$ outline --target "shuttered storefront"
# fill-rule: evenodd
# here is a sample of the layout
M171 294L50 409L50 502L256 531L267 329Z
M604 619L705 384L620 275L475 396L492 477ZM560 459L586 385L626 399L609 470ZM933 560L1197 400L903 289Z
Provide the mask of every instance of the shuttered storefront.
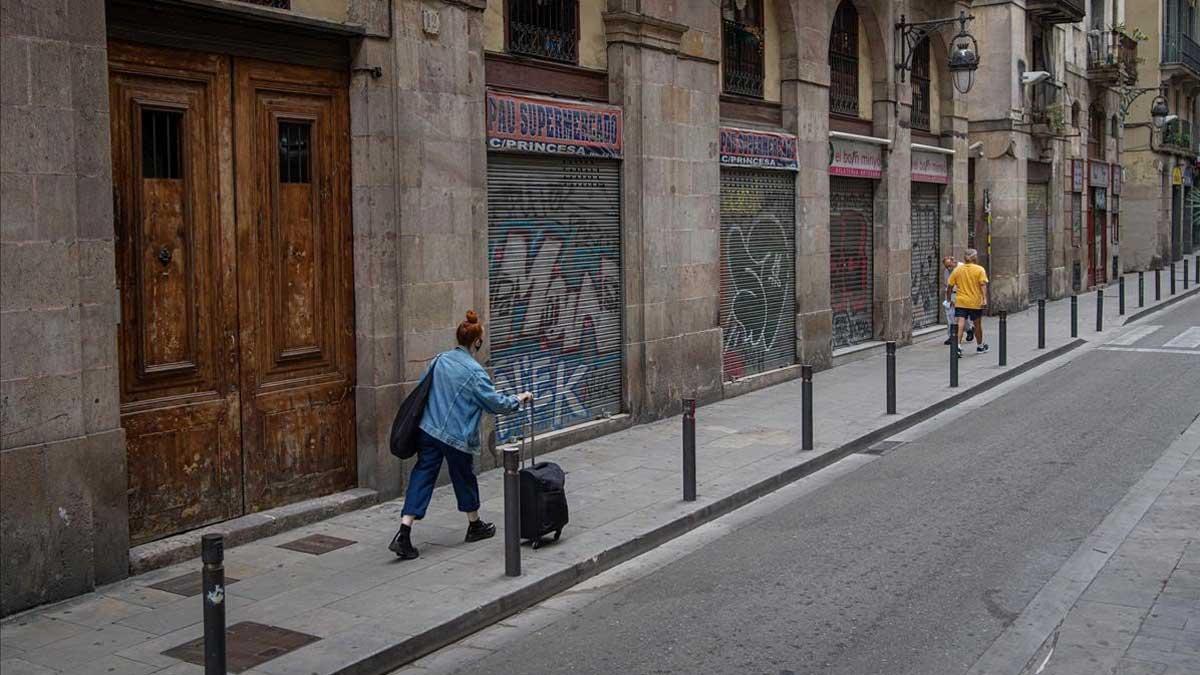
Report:
M1026 231L1027 267L1029 298L1031 302L1047 298L1047 220L1049 197L1049 183L1027 183L1027 210Z
M873 202L874 184L871 180L830 176L830 272L833 345L834 349L872 340L874 335L873 322Z
M536 425L541 430L558 429L621 411L622 350L622 308L619 169L618 161L551 156L511 155L493 152L488 156L488 233L490 362L497 388L506 394L529 390L536 394ZM499 416L497 442L509 442L521 436L525 413Z
M794 175L791 171L754 170L722 167L720 188L721 268L720 308L723 345L723 373L727 381L791 365L795 362L795 238L795 218Z
M913 328L923 328L937 323L939 319L940 301L940 236L940 186L932 183L913 183L911 194L911 297L913 308Z

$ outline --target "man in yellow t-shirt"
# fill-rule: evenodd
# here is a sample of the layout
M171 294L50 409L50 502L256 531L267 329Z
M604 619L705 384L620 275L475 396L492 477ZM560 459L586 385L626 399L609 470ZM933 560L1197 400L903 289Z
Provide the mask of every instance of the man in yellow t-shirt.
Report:
M956 291L956 311L958 342L962 344L966 320L970 317L975 326L976 352L981 353L989 352L989 347L984 341L984 332L982 318L983 310L988 305L988 277L983 267L978 264L978 252L974 249L967 249L965 253L965 263L954 269L946 283ZM960 356L963 351L958 347Z

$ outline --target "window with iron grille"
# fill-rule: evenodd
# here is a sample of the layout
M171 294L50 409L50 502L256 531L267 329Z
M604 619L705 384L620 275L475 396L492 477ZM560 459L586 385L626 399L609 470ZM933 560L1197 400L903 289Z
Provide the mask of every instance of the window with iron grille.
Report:
M573 64L578 62L579 25L578 20L578 0L507 0L507 13L508 49L510 53Z
M831 69L830 98L830 112L834 114L859 117L858 15L850 0L844 0L839 6L834 18L829 47L829 61Z
M928 39L923 39L914 50L912 61L912 128L926 131L930 131L931 104L930 99L931 94L930 73L930 49Z
M763 19L762 0L722 0L722 69L724 93L757 98L763 98L764 62Z

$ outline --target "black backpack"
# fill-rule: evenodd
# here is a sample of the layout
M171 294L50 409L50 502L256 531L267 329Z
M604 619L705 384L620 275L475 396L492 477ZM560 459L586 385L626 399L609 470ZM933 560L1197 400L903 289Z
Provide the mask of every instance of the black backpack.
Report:
M436 359L435 359L428 372L419 384L401 403L392 424L390 434L390 452L399 459L412 458L417 452L416 436L426 405L431 390Z

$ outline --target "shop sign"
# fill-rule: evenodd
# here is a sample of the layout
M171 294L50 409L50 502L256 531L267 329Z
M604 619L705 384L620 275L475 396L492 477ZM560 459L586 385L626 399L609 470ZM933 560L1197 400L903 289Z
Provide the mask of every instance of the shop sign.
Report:
M1183 174L1181 166L1175 166L1172 171L1172 185L1182 186L1183 182Z
M620 158L622 150L622 113L621 108L507 94L488 91L486 105L487 143L491 150L613 158Z
M882 146L874 144L835 138L830 140L831 149L829 175L840 176L879 179L882 174Z
M1085 174L1084 159L1075 159L1072 161L1073 167L1073 176L1072 180L1073 192L1083 192L1085 179Z
M790 135L727 127L722 127L719 131L720 164L726 166L794 170L798 170L798 153L797 138Z
M945 184L949 184L949 174L948 155L940 153L923 152L914 150L912 154L911 171L911 181L916 182L921 182Z
M1119 165L1114 164L1111 166L1112 186L1112 191L1114 195L1119 195L1121 192L1123 177L1123 168Z
M1192 165L1188 164L1183 166L1183 187L1192 187L1194 184L1194 174Z
M1095 187L1106 187L1109 183L1108 165L1102 162L1092 161L1090 165L1089 184Z

